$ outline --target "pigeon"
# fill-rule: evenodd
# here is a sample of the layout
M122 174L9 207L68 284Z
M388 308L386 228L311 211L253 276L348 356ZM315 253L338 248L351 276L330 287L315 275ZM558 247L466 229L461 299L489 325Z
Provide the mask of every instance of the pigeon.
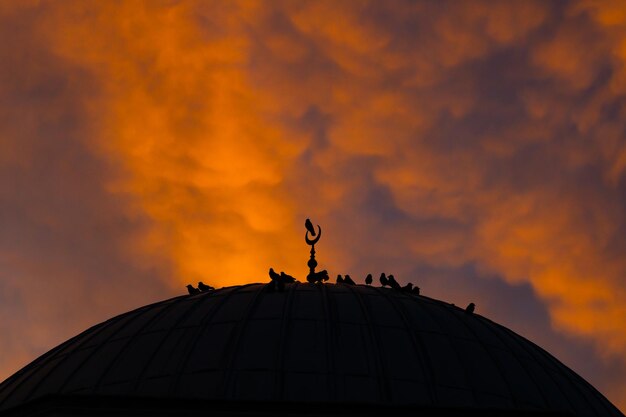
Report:
M312 223L311 223L310 219L307 218L305 222L305 226L308 232L314 237L316 236L315 230Z
M402 291L409 292L411 292L413 287L413 284L411 283L407 283L406 285L402 287Z
M366 285L371 285L372 283L372 274L368 274L366 278L365 277L365 281Z
M198 284L198 288L201 292L205 292L214 290L215 288L211 286L204 284L201 280Z
M356 285L354 281L352 280L350 276L346 274L344 279L344 283L350 285Z
M390 284L384 272L382 272L379 279L382 286L384 287Z
M199 289L194 287L190 284L189 284L186 286L188 291L190 295L195 295L200 293L200 291Z
M465 312L469 314L473 314L475 310L475 304L473 303L471 303L466 307Z
M269 271L269 275L271 279L276 281L280 280L280 275L273 270L273 268L270 268Z
M344 280L340 274L338 274L337 277L336 282L337 284L342 283L344 283Z
M395 280L394 276L390 274L387 278L388 278L388 282L390 287L397 290L401 290L401 287L399 283Z
M292 276L281 271L280 275L281 281L282 281L286 283L292 283L296 281L296 279Z
M310 283L315 283L324 281L328 281L329 278L327 270L317 271L319 272L310 273L307 277L307 281Z
M411 292L415 295L420 295L420 288L418 286L414 286Z

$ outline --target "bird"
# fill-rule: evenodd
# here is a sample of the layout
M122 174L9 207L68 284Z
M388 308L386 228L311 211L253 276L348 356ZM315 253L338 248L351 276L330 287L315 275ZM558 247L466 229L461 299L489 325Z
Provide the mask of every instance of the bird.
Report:
M401 288L400 284L396 281L394 276L390 274L387 278L388 278L388 282L390 287L397 290L401 290Z
M344 283L350 285L356 285L354 281L352 280L350 276L346 274L344 278Z
M320 271L322 277L322 281L324 282L329 280L329 276L327 270L324 270Z
M372 283L372 274L368 274L366 278L365 277L365 281L366 285L371 285Z
M198 284L198 288L201 292L205 292L214 290L215 288L211 286L204 284L201 280Z
M286 283L292 283L296 281L296 279L292 276L282 271L281 270L280 276L281 280Z
M409 282L409 283L402 287L402 291L409 292L411 292L413 287L413 284Z
M344 279L343 279L341 274L338 274L337 277L336 282L337 284L342 283L344 283Z
M305 222L305 226L308 232L314 237L316 236L315 230L312 223L311 223L310 219L307 218Z
M415 295L420 295L420 288L418 286L414 286L411 292Z
M189 284L186 286L188 291L190 295L195 295L200 293L200 291L199 289L194 287L190 284Z
M307 281L312 284L324 281L328 281L329 279L328 273L326 269L321 271L309 273L307 277Z
M272 280L280 280L280 275L273 270L273 268L270 268L269 271L269 275Z
M475 304L472 302L466 307L465 312L469 314L473 314L475 310Z
M384 287L390 284L384 272L382 272L379 279L382 286Z

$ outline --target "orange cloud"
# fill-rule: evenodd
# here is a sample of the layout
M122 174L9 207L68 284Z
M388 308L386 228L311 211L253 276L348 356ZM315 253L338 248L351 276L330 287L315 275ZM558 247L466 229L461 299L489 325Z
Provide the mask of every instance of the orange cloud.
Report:
M75 298L90 294L77 310L94 301L102 313L118 310L106 304L124 280L98 273L93 282L87 278L94 265L74 266L69 254L85 236L105 242L82 255L96 259L98 268L111 258L118 267L106 272L132 280L134 289L150 274L152 281L178 292L184 283L204 280L219 286L265 279L269 265L304 278L308 253L302 241L302 220L308 216L330 228L319 251L320 266L344 271L384 262L407 274L419 266L456 269L472 264L485 276L495 275L511 285L528 283L546 306L555 329L592 341L606 357L626 353L623 300L624 252L626 145L623 138L626 44L622 3L586 2L554 5L543 2L474 2L451 5L434 2L283 2L270 5L255 1L191 2L58 3L45 1L0 8L6 34L14 40L0 49L0 59L10 63L0 74L1 125L0 136L0 168L19 177L43 168L54 180L45 196L27 196L5 217L15 220L26 206L24 225L57 232L69 230L73 233L54 243L61 248L42 269L30 267L27 261L41 235L34 233L22 247L1 246L2 263L31 282L51 265ZM48 339L49 319L28 334L36 344ZM33 175L20 189L41 187L46 175ZM0 195L9 201L15 190L4 183ZM91 296L89 285L102 289L107 296ZM79 226L74 225L75 211L86 218ZM53 209L50 202L82 209ZM14 21L29 30L11 30ZM71 136L71 147L57 145ZM129 305L140 299L127 295Z

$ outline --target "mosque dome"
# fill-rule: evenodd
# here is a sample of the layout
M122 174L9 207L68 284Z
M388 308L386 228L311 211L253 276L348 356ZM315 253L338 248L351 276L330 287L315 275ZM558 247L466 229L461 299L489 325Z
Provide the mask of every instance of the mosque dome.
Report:
M493 321L438 300L391 289L360 285L295 283L285 285L284 291L269 291L266 284L253 284L229 287L194 295L177 297L136 309L98 324L51 350L0 384L0 416L63 415L163 415L308 415L396 415L447 416L470 415L493 416L623 416L600 392L540 347Z

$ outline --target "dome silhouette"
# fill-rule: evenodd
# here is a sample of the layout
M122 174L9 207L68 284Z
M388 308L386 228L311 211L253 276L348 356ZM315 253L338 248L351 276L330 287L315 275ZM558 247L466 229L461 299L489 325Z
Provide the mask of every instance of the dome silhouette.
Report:
M546 351L503 326L442 301L390 289L359 285L295 283L286 285L284 292L270 292L263 283L229 287L196 295L176 297L122 314L95 326L51 350L0 384L0 415L48 415L43 410L53 410L59 415L89 415L93 410L114 409L118 415L176 415L183 409L187 415L233 415L234 410L241 414L380 415L410 413L428 416L466 415L623 416L601 393Z

